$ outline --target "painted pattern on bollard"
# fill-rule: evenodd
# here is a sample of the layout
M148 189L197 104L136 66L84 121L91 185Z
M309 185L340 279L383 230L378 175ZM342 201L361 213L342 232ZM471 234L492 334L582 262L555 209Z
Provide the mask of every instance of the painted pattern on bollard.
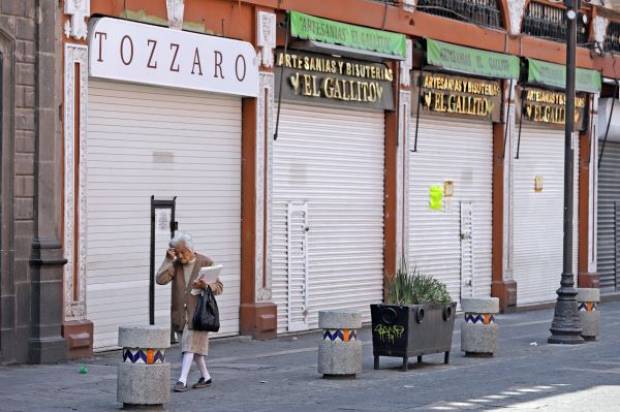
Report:
M120 326L118 343L122 348L122 361L118 367L117 398L118 402L122 403L124 408L135 408L147 406L153 407L164 405L170 401L170 364L165 361L166 349L170 348L170 328L155 326L130 326L126 327Z
M582 326L582 337L587 340L594 340L598 339L600 331L600 313L599 309L600 299L600 290L593 288L577 288L577 300L580 318Z
M461 350L468 356L493 356L496 351L497 345L497 326L495 320L495 316L499 311L499 298L470 298L462 300L462 309L464 312L464 321L461 327Z
M318 372L326 378L333 377L346 377L353 378L362 371L362 347L361 343L357 338L357 332L362 326L361 316L358 312L340 311L325 311L319 313L319 326L323 331L321 342L319 346L318 361Z

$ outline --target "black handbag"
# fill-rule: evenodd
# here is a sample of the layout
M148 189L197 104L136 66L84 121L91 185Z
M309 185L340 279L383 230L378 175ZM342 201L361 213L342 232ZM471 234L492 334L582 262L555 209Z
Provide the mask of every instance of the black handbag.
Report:
M220 328L219 311L217 303L213 292L210 287L207 287L199 297L197 302L192 321L192 329L197 331L218 332Z

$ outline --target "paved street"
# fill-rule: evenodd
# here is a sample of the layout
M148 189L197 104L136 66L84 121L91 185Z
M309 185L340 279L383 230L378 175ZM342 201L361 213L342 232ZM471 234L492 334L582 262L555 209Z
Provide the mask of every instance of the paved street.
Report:
M619 411L620 405L620 302L602 304L602 337L600 341L572 347L546 345L552 310L502 315L497 319L501 328L499 353L494 359L466 358L459 352L460 342L459 323L455 329L452 363L444 367L441 355L428 356L422 365L413 364L409 372L399 372L400 360L382 358L382 370L372 370L372 347L368 328L361 334L364 344L364 373L356 380L323 380L316 373L318 334L281 338L276 341L252 342L237 339L213 342L209 367L215 383L212 388L173 395L167 410L194 411L390 411L416 410L425 411L495 410L537 411ZM121 407L116 402L116 365L121 353L114 352L99 355L85 364L90 371L85 375L79 373L80 362L49 366L21 366L0 368L0 411L49 411L60 410L99 411L116 410ZM179 354L176 348L168 358L173 363L173 376L177 375ZM197 371L193 368L189 382L197 380Z

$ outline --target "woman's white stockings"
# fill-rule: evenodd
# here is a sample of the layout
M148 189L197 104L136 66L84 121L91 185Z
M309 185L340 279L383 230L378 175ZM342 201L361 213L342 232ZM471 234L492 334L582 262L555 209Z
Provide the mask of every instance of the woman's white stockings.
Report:
M194 359L200 370L201 374L204 379L208 381L211 378L206 365L206 356L204 355L195 355Z
M181 375L178 380L178 381L183 383L185 385L187 384L187 380L190 370L192 362L194 358L194 353L189 352L185 352L183 355L182 362Z

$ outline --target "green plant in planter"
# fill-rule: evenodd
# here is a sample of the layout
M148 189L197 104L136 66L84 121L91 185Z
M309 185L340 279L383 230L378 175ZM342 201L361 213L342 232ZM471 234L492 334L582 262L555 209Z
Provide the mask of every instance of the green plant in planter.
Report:
M449 357L452 344L456 304L451 298L444 284L431 276L423 274L415 268L410 272L403 258L396 274L386 286L387 295L385 304L371 304L371 308L374 364L375 369L379 369L379 360L380 356L400 357L403 361L403 370L408 370L408 358L415 355L421 363L423 354L444 353L444 363L449 363Z
M428 304L448 304L452 301L447 289L446 285L429 275L425 275L419 272L416 267L410 272L406 262L403 258L400 264L397 272L388 286L388 304L403 305Z

